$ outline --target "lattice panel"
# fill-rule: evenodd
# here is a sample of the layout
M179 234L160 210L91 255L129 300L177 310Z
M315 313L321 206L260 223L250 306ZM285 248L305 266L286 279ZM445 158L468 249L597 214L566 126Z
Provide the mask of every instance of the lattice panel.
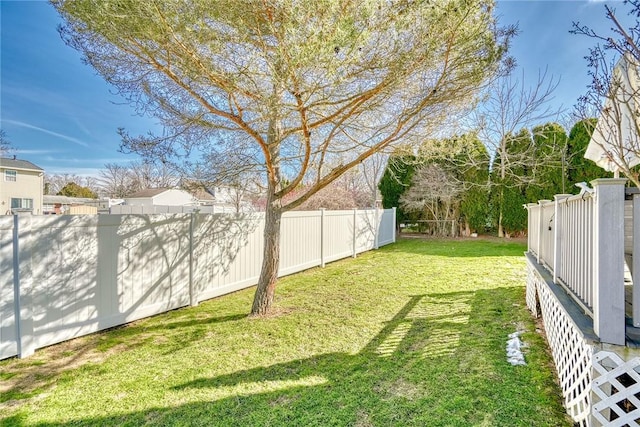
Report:
M546 284L529 265L529 270L527 288L533 288L537 293L544 326L555 364L563 394L564 403L568 413L577 425L586 427L590 425L590 413L591 369L593 348L585 342L584 338ZM535 291L531 297L528 291L527 302L529 306L529 298L533 299L533 305L535 308Z
M640 426L640 358L636 357L626 362L614 352L601 351L594 354L593 361L593 369L594 377L592 386L593 394L593 403L592 414L594 421L602 425L617 427L618 426Z

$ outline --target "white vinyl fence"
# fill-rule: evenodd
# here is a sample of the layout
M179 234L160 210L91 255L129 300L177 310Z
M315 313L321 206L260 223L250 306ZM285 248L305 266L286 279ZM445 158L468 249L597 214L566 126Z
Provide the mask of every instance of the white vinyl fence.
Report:
M27 357L39 348L184 306L255 285L259 276L262 259L264 218L262 214L190 214L59 216L0 216L0 359L14 356ZM395 209L384 210L288 212L282 219L280 275L287 275L395 242Z

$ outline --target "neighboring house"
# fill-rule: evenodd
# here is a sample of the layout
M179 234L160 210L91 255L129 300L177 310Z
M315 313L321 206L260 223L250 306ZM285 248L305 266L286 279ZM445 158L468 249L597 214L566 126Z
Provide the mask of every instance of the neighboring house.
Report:
M43 214L44 170L29 161L14 158L0 158L0 214L8 215L25 212L29 212L33 214Z
M189 190L161 188L143 190L130 195L124 199L124 204L120 206L115 206L110 209L111 214L141 214L164 213L185 213L197 211L203 213L231 213L252 211L249 204L242 204L239 208L230 200L220 197L223 193L220 188L216 187L215 192L202 185L192 185Z
M96 199L72 197L57 195L44 195L43 202L43 214L86 214L109 213L110 207L122 203L122 199Z
M216 201L214 196L204 185L194 186L187 188L187 189L191 195L192 194L197 200L198 205L205 206L213 206Z
M244 205L235 203L236 200L232 197L233 189L226 187L206 187L203 185L196 185L188 188L190 192L198 201L198 206L211 207L211 212L216 213L235 213L245 211L250 211L250 209L246 209Z
M125 205L134 206L198 206L198 199L186 191L178 189L159 188L157 189L146 189L135 193L125 198Z

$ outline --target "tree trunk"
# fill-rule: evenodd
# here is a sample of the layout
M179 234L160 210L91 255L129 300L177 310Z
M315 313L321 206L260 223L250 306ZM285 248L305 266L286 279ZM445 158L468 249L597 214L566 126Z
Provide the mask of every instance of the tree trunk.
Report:
M264 232L263 261L251 312L251 316L261 316L269 313L273 302L279 269L280 253L280 241L282 209L282 198L275 195L281 188L280 161L280 138L279 103L281 91L277 84L273 84L273 91L270 101L270 108L271 114L267 139L268 143L269 157L268 163L272 169L268 177L267 200L265 211L265 225ZM276 61L276 74L280 73L280 63Z
M251 315L256 316L264 315L269 313L274 297L279 268L280 252L280 229L281 225L282 209L280 205L280 200L274 200L269 196L265 214L264 242L263 261L260 275L251 311Z
M503 220L504 198L504 185L506 174L506 142L504 136L501 145L501 157L500 161L501 173L501 183L502 187L500 190L499 219L498 224L498 237L502 238L504 237Z

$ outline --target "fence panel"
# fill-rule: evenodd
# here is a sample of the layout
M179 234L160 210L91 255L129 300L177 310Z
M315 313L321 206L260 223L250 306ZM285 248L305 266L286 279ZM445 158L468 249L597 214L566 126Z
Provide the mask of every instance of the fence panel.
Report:
M192 213L197 212L203 214L228 213L232 214L236 213L236 209L233 207L225 205L174 206L152 205L114 205L109 208L109 214L148 214L148 215L164 213Z
M0 217L0 359L19 354L26 357L38 348L235 291L256 284L262 262L264 214L185 214L113 215L17 217L19 234L18 264L22 314L19 323L15 313L13 251L14 217ZM280 275L289 274L315 266L327 262L354 255L354 251L364 251L374 247L376 212L338 211L289 212L283 216ZM395 228L393 210L378 212L379 245L392 243Z
M195 214L194 219L193 269L193 284L198 300L205 300L254 285L258 279L262 262L262 256L264 221L264 214L215 214L211 215Z
M18 351L17 344L15 316L14 289L13 262L13 240L14 220L14 216L0 216L0 359L6 358L16 355Z
M324 261L329 262L348 257L353 255L354 229L354 210L346 211L325 211L324 218L324 234L323 238L325 251L324 252Z
M321 265L322 249L321 247L322 243L322 213L319 211L314 211L306 212L302 211L300 212L288 212L283 215L281 231L280 267L279 274L282 276L293 273L313 267Z
M113 248L117 242L118 259L116 280L118 292L120 295L114 320L121 323L130 321L187 305L189 301L188 284L184 279L188 277L189 247L189 232L190 216L186 214L158 214L154 215L134 216L130 215L105 217L103 222L111 222L107 224L100 224L102 229L105 225L111 228L103 233L116 241L111 242ZM104 270L103 263L98 266L99 277L110 278L110 273ZM105 240L99 235L99 242Z
M376 222L376 210L364 210L362 211L357 211L356 216L356 253L359 253L374 249L375 245L375 238L376 230L379 226Z
M20 253L31 259L31 275L25 275L31 285L34 341L37 348L183 306L188 304L188 289L183 277L188 277L188 215L155 215L149 216L117 215L102 215L98 217L32 217L24 219L31 222L31 245ZM21 286L29 286L21 279Z
M378 246L381 246L395 242L396 222L395 213L395 209L386 209L380 211L381 213L379 220L380 224L378 230Z

